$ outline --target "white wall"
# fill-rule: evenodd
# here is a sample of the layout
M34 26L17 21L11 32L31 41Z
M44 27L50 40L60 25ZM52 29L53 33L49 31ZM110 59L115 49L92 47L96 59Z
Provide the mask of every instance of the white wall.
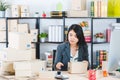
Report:
M64 10L67 11L70 9L71 0L6 0L9 4L13 4L24 5L28 5L30 10L30 16L33 16L35 12L39 12L41 17L43 11L45 11L45 12L47 15L48 17L50 13L50 11L52 11L56 10L56 4L60 2L62 3L63 7L63 12ZM45 51L49 51L55 49L56 49L56 48L58 44L41 44L40 48L40 52L43 54ZM42 30L40 31L46 31L49 24L49 22L42 21L44 22L41 23L41 27L45 27L40 29ZM25 21L25 22L26 22L30 23L30 27L34 27L34 23L35 25L34 21ZM92 0L87 0L87 8L89 12L90 8L89 10L90 7L90 1ZM8 15L6 16L11 16L10 12L10 8L8 11L7 9L7 13ZM58 20L54 21L55 25L56 23L61 24L61 21L56 21ZM97 48L96 49L101 47L104 45L97 45ZM68 22L65 24L71 25L69 24L71 23L69 19ZM4 47L4 46L0 44L0 49ZM102 26L102 24L99 24L99 26ZM19 22L24 22L24 21L21 21ZM105 26L108 27L108 25ZM104 29L103 27L102 30ZM90 46L89 49L90 51ZM104 23L104 20L103 21ZM114 23L114 20L113 21Z
M41 17L42 12L45 11L48 17L51 10L52 11L56 10L56 7L57 3L61 2L63 6L63 12L64 10L68 11L70 9L71 1L72 0L6 0L9 4L13 4L24 5L28 5L30 9L30 13L32 17L33 16L35 12L39 12ZM90 5L89 2L92 0L87 0L87 8L89 11L90 6L89 8Z

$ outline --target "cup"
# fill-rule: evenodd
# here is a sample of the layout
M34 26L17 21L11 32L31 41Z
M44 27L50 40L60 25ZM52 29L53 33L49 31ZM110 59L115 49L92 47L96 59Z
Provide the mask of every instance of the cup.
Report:
M88 70L88 79L91 80L96 80L96 70Z

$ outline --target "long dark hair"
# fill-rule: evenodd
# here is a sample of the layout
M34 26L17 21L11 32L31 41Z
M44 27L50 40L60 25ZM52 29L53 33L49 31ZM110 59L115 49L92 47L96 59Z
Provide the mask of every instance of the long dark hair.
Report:
M76 44L81 45L86 45L85 39L84 36L83 31L81 26L77 24L73 24L69 27L67 37L67 42L68 40L68 35L71 30L73 30L75 32L78 39L78 43Z

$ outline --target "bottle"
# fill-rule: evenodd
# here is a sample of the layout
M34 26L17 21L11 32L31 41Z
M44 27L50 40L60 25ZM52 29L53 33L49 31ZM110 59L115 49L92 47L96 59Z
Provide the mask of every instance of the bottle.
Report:
M110 42L111 33L111 29L109 28L107 28L106 31L106 42Z

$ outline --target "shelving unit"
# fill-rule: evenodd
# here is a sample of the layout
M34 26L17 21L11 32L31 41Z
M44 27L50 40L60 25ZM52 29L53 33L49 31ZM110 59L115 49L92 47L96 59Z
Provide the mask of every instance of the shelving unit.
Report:
M60 19L64 22L62 23L63 27L63 32L64 30L65 25L66 27L67 21L65 20L70 19L82 19L80 20L85 19L89 19L90 20L90 24L91 36L92 37L91 40L90 44L91 48L90 54L91 56L91 67L92 69L94 65L93 64L93 48L94 50L93 45L102 44L110 44L107 42L94 42L93 39L94 35L93 37L94 33L93 35L94 29L93 31L94 25L93 24L94 20L99 19L99 20L102 19L116 19L116 22L120 22L120 18L106 18L102 17L104 18L100 18L86 17L69 17L55 18L48 17L44 18L40 17L9 17L5 18L6 20L6 42L0 42L1 43L6 43L6 47L8 47L8 20L15 19L19 19L17 20L22 19L35 19L36 20L35 24L35 28L38 29L38 35L40 32L41 27L40 23L41 25L41 20L48 19L49 20L54 19L52 20ZM40 59L40 53L39 55L40 51L40 44L50 43L53 44L59 44L63 42L49 42L41 43L39 39L39 37L37 42L33 42L35 45L36 43L36 58L39 59ZM63 34L64 39L65 41L65 37Z
M7 48L9 43L8 40L8 20L19 19L17 20L22 19L35 19L36 20L35 27L37 30L38 28L38 35L40 33L39 30L40 26L39 28L40 20L39 22L39 17L7 17L6 20L6 46ZM40 53L39 48L40 47L39 44L34 43L36 44L36 57L37 59L41 58L39 56L41 55L37 54L38 53ZM36 41L39 41L39 38L37 38L38 40Z

